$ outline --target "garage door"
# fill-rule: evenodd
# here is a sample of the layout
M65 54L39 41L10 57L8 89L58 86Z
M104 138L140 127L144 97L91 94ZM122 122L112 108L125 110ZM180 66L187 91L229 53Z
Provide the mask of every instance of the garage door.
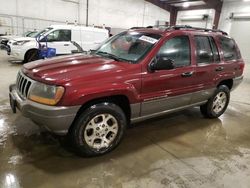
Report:
M241 51L242 55L246 62L250 62L250 20L233 20L232 23L230 34L236 41Z

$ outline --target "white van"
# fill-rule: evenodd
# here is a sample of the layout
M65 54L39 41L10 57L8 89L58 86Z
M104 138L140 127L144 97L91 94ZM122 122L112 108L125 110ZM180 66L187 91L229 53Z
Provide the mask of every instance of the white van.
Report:
M40 37L40 41L41 45L46 45L46 41L49 48L56 48L56 55L66 55L78 50L77 45L79 45L84 51L88 51L95 48L105 40L109 37L108 30L91 27L78 26L72 25L52 25L39 33ZM25 62L29 62L38 59L38 51L39 45L35 38L27 37L23 37L19 38L16 38L8 42L9 49L7 50L8 54L15 58L15 59L20 60Z

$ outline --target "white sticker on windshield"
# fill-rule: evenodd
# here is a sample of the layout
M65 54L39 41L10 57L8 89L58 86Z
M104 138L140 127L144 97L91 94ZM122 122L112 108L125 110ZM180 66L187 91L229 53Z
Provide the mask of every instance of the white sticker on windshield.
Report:
M139 39L153 44L157 42L159 40L146 36L145 37L144 35L139 38Z

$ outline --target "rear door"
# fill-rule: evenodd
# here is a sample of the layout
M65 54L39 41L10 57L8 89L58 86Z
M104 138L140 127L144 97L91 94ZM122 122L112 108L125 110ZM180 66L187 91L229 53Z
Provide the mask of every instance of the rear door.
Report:
M179 35L167 39L161 47L156 56L163 56L168 58L174 61L175 68L171 70L162 70L151 72L146 72L142 77L142 89L141 96L143 100L141 110L141 115L144 116L175 109L188 105L189 105L193 88L193 83L194 79L193 75L194 69L191 63L191 49L190 40L188 35Z
M214 84L215 80L214 79L218 71L223 71L222 65L219 65L220 61L219 51L214 38L212 36L200 35L196 35L193 37L195 48L195 59L196 63L195 74L195 85L196 91L193 95L192 98L191 103L197 103L205 101L213 94L215 88Z

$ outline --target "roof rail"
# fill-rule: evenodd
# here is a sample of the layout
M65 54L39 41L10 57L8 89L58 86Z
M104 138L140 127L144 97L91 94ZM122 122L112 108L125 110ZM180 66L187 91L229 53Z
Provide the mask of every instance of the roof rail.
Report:
M228 33L221 30L213 29L201 28L197 27L193 27L189 25L177 25L175 26L171 26L166 29L167 30L179 30L184 29L197 30L207 32L219 32L223 34L224 35L228 35Z

